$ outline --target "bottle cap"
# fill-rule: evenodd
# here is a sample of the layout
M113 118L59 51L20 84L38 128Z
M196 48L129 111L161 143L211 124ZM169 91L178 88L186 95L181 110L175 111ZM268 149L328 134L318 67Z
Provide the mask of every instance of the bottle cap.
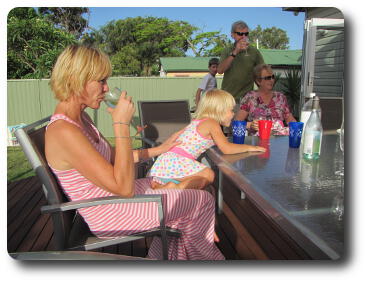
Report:
M320 100L318 96L315 96L311 99L313 99L312 102L312 109L316 109L316 110L320 109L320 105L319 104Z

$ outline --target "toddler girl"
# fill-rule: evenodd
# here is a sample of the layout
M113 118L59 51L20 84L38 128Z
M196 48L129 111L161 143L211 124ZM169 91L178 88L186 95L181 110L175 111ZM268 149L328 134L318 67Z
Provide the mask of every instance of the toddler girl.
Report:
M150 170L149 175L153 177L152 186L155 189L202 189L206 186L214 181L214 172L205 165L196 160L199 156L209 148L215 145L225 154L233 154L251 151L260 151L265 153L266 149L262 147L243 144L234 144L228 141L226 136L222 132L221 125L229 127L234 114L233 109L235 105L235 101L232 95L224 90L212 89L205 94L200 101L192 121L184 130L177 140L182 143L159 156Z

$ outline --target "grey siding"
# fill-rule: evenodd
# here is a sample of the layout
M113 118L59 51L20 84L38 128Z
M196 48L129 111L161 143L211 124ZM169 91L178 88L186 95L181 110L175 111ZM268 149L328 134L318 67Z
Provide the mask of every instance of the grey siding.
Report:
M344 31L319 29L317 33L316 43L315 64L315 69L314 92L318 94L321 97L342 97L342 84L344 76L343 74L344 66Z

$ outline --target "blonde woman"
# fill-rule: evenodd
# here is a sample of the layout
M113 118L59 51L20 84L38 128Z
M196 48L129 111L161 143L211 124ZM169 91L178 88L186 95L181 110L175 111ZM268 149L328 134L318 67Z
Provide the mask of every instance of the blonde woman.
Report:
M111 63L105 54L94 48L76 45L66 48L58 58L53 70L50 85L59 101L46 131L45 140L46 157L49 165L55 174L69 199L75 201L93 198L114 196L131 197L135 195L154 194L164 194L165 225L182 230L182 236L178 239L168 238L168 256L170 260L220 260L225 259L214 243L215 205L213 197L207 191L187 190L154 190L150 187L151 178L134 180L134 163L142 157L152 157L163 153L179 143L175 141L178 135L174 135L159 147L137 151L132 149L129 127L135 108L132 98L123 92L115 109L107 108L112 118L112 125L115 137L115 148L111 147L95 126L85 110L86 108L98 109L108 89L107 80L111 73ZM118 236L122 234L122 230L132 233L160 226L155 204L151 203L129 203L98 206L90 208L82 208L78 211L95 235L102 238ZM154 238L149 250L148 258L162 259L160 239Z
M214 89L207 92L202 98L194 115L194 120L185 128L183 133L176 140L182 143L177 145L158 157L149 174L153 177L152 187L158 189L169 189L173 188L182 189L201 189L214 181L214 174L211 169L196 160L201 154L213 145L217 145L220 150L225 154L232 154L251 151L259 151L264 152L266 148L243 144L234 144L228 141L222 132L221 125L229 127L234 114L233 109L235 105L235 101L232 95L222 90Z

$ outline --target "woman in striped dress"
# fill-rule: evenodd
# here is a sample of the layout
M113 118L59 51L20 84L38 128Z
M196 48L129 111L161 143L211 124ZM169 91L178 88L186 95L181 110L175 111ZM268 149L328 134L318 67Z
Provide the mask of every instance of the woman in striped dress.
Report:
M168 239L169 259L174 260L220 260L225 259L214 243L214 231L215 219L213 198L207 191L191 190L154 190L150 188L151 178L134 180L134 162L138 162L141 157L148 158L162 154L179 143L175 140L180 133L175 134L159 147L140 150L132 150L129 125L135 110L131 97L123 92L115 109L107 108L111 115L116 145L113 149L99 132L85 111L86 108L98 109L108 89L107 80L111 73L111 65L107 56L99 50L89 47L75 45L65 49L59 57L53 69L50 85L59 102L48 126L45 137L45 149L48 162L69 199L73 201L115 195L126 197L147 194L163 194L166 226L181 230L182 236L178 239ZM120 235L122 230L132 233L159 226L159 222L155 204L146 203L108 205L79 209L79 211L94 234L99 237L112 237ZM154 239L149 250L148 257L162 259L160 239Z

